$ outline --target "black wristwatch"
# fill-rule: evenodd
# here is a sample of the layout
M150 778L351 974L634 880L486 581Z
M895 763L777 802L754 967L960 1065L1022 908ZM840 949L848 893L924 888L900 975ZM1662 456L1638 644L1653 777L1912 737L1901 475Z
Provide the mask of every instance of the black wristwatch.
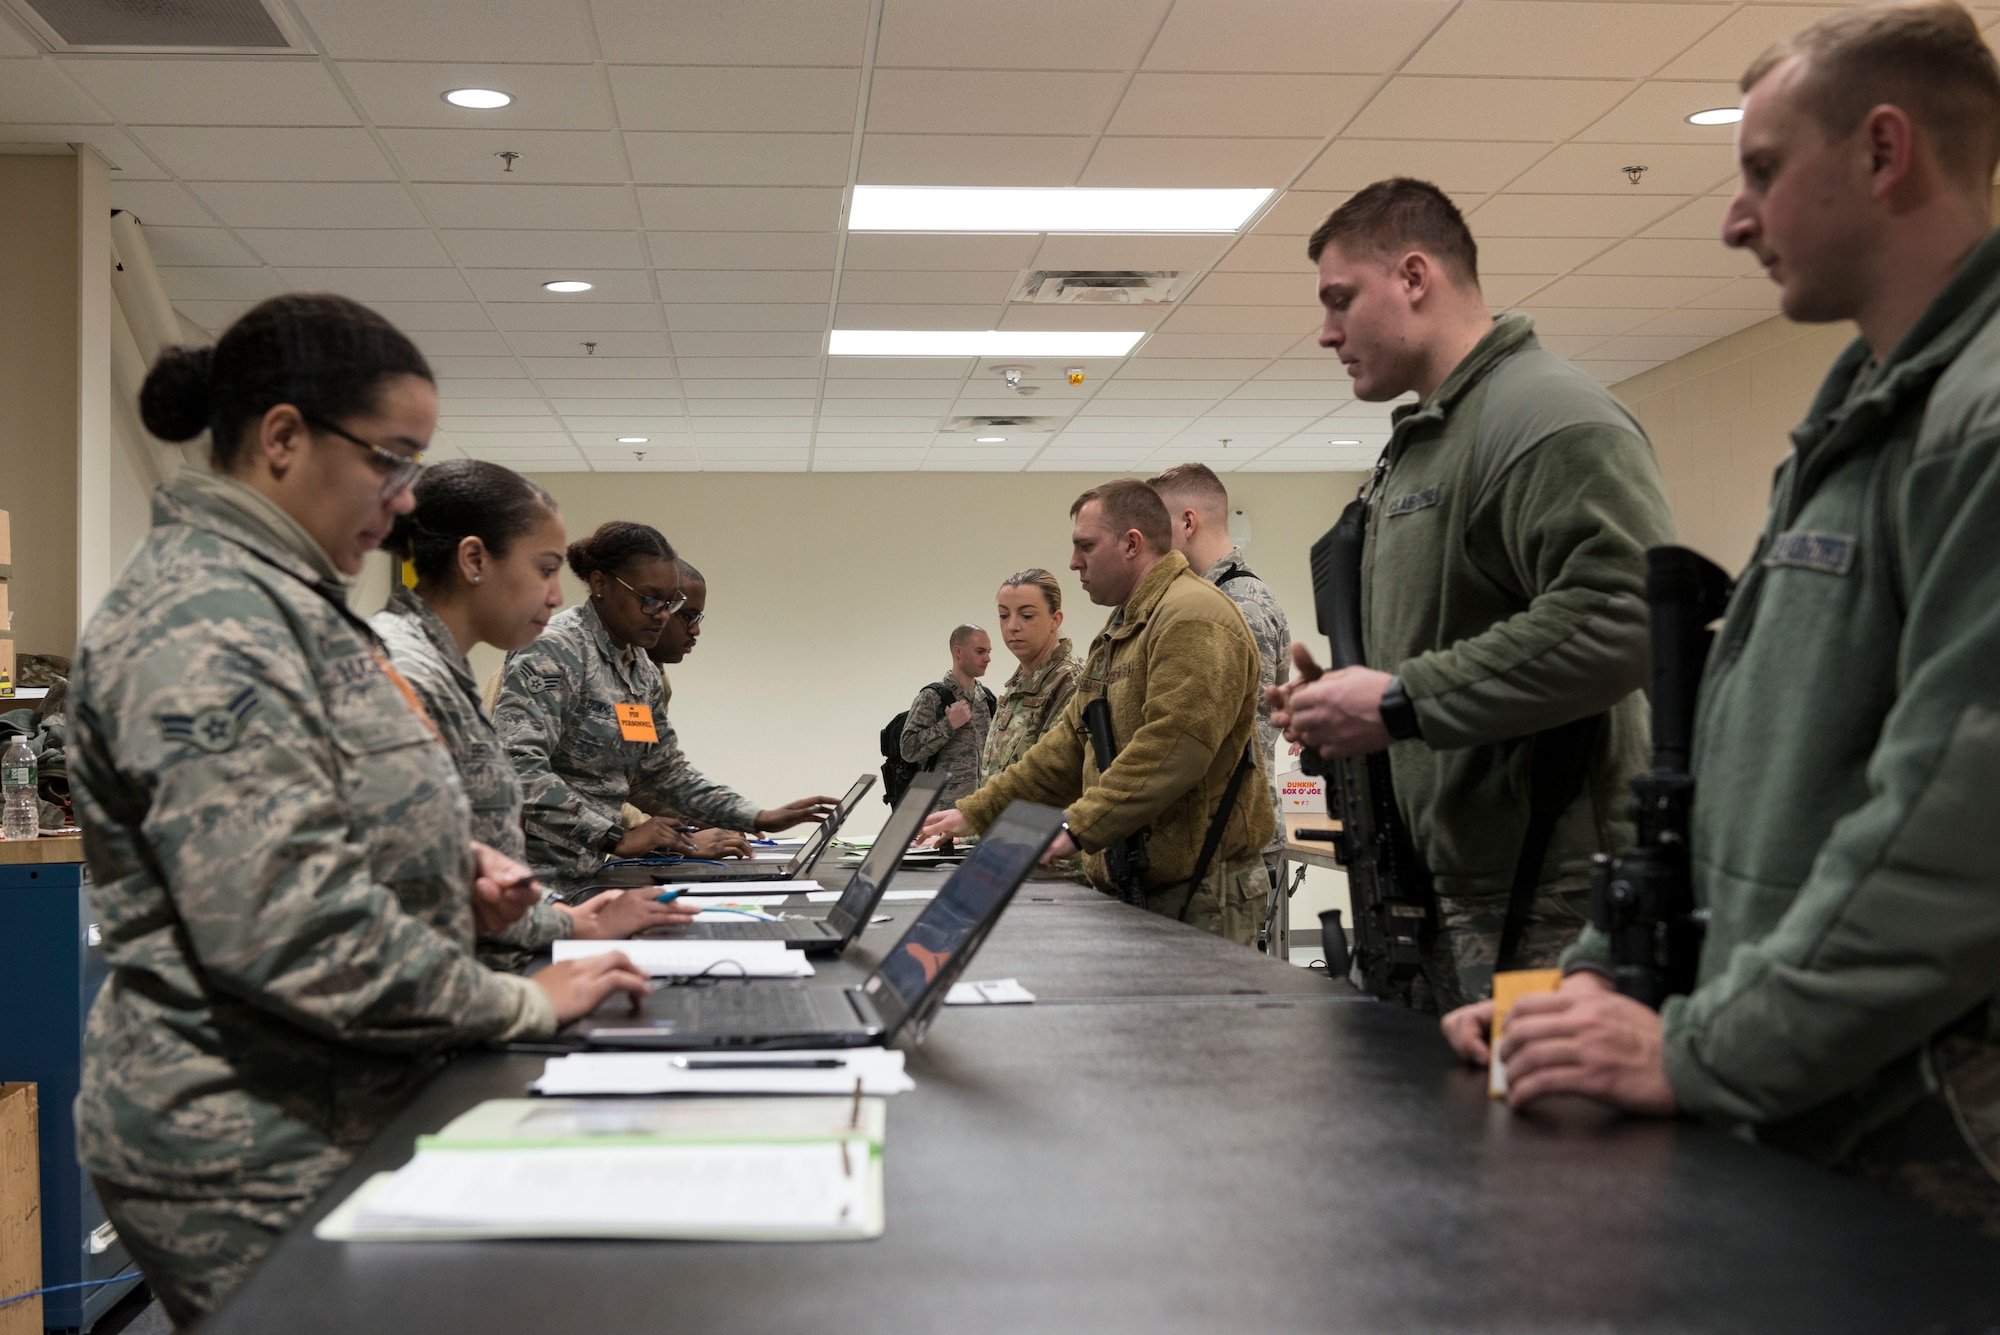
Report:
M1416 712L1406 693L1402 678L1392 677L1380 701L1380 714L1387 731L1393 740L1421 738L1421 729Z
M600 840L599 851L606 855L613 854L621 843L627 832L621 826L615 825Z

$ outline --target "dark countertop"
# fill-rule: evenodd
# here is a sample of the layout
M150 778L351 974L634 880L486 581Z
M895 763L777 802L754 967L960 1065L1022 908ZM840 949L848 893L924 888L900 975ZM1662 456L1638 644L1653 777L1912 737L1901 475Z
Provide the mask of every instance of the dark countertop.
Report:
M1051 894L1031 882L1002 921L967 976L1016 977L1044 998L1037 1006L946 1009L909 1061L918 1089L889 1100L887 1235L876 1242L802 1245L603 1242L326 1244L299 1228L204 1330L211 1335L426 1332L803 1331L819 1332L1184 1331L1745 1332L1968 1332L2000 1326L2000 1247L1861 1184L1694 1125L1618 1120L1580 1101L1522 1118L1486 1099L1483 1075L1454 1062L1429 1019L1354 996L1340 985L1073 887ZM414 1140L483 1098L520 1096L543 1058L480 1052L453 1062L378 1140L308 1219L317 1220L367 1174L405 1162ZM918 905L903 900L846 961L822 963L819 981L848 981L899 933Z

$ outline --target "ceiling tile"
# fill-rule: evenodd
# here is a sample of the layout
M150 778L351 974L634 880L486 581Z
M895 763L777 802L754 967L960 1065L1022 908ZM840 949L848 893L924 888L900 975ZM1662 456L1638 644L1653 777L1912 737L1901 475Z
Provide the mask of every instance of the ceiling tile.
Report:
M670 351L665 333L661 331L610 331L597 330L586 333L571 331L516 331L509 334L507 342L513 350L532 360L557 359L591 369L588 374L597 374L595 367L600 362L624 362L632 359L667 358ZM594 353L585 343L596 344ZM581 369L570 374L586 374Z
M588 450L593 443L591 437L606 436L615 438L601 443L606 446L616 445L615 437L619 435L645 434L651 436L674 436L686 433L688 425L684 416L650 416L638 414L603 416L566 416L562 419L564 427L579 438L579 443ZM649 440L647 444L671 444L671 441Z
M517 376L510 379L486 379L450 380L440 384L441 403L450 411L461 413L501 413L530 411L517 405L521 399L541 400L541 395L532 383L524 377ZM562 412L562 404L554 405L558 412Z
M0 142L12 145L44 145L68 147L77 144L89 145L109 165L114 182L122 180L168 180L174 173L161 168L153 157L142 149L135 139L111 125L42 124L32 125L0 124ZM0 80L6 77L6 66L0 62Z
M582 338L601 332L640 332L661 330L663 323L659 308L651 304L616 304L564 305L536 302L491 302L487 307L494 324L503 331L574 331Z
M1172 307L1163 305L1137 306L1070 306L1034 303L1012 303L1006 307L996 327L1003 330L1141 332L1158 327L1171 312Z
M1712 341L1709 337L1698 335L1634 335L1611 338L1592 350L1591 357L1596 360L1641 360L1661 363L1682 356Z
M886 0L876 58L879 67L1125 70L1138 64L1169 5L1167 0L1012 0L1001 17L983 0ZM1055 40L1024 40L1024 34L1055 34Z
M1312 263L1306 255L1306 236L1250 235L1242 238L1216 266L1223 271L1298 274L1309 280L1314 271Z
M1000 309L997 303L965 304L875 304L845 302L836 309L833 327L850 329L951 330L995 328Z
M869 133L864 138L858 179L873 185L1058 187L1075 184L1089 159L1094 139L1089 136L909 135Z
M794 398L694 399L688 400L688 411L699 430L702 422L729 419L724 425L711 429L726 430L795 430L800 419L808 417L813 409L813 400L809 398ZM770 426L740 425L745 419L784 420L791 425Z
M287 286L293 290L332 292L365 302L393 300L458 302L475 300L473 294L456 270L449 268L288 268L280 271Z
M379 126L448 128L482 133L492 130L609 130L615 127L615 117L600 73L589 64L373 63L344 60L339 69L372 122ZM506 107L488 110L461 108L443 101L444 92L463 87L495 88L516 98Z
M1478 239L1478 266L1482 275L1556 274L1564 272L1587 261L1605 249L1604 239L1492 237Z
M1557 281L1540 294L1538 301L1554 306L1603 306L1626 307L1637 305L1680 306L1716 290L1720 285L1716 279L1696 277L1591 277L1572 275Z
M1664 218L1645 232L1646 237L1694 239L1712 241L1719 245L1723 222L1730 203L1730 199L1710 196L1698 199Z
M1290 179L1318 146L1319 139L1239 138L1106 138L1100 141L1077 185L1098 187L1203 188L1276 187Z
M1741 278L1725 283L1686 304L1698 308L1760 311L1766 314L1776 314L1779 307L1779 290L1774 283L1761 276L1754 278Z
M839 383L843 381L872 386L904 382L915 383L961 380L976 365L972 359L946 358L842 358L827 359L828 395L843 393Z
M669 303L736 302L768 301L794 304L828 300L831 294L832 276L831 271L727 271L723 270L689 271L661 270L658 275L662 299Z
M1206 268L1220 258L1233 238L1216 235L1048 235L1024 267L1036 269L1157 269L1187 271Z
M838 391L853 391L856 386L871 383L828 380L826 387L826 396L820 401L819 410L823 422L886 413L901 418L920 418L933 419L949 411L955 401L950 394L930 397L905 397L893 396L878 390L866 397L843 398ZM911 387L904 384L901 388L906 393Z
M938 423L936 415L916 417L842 417L828 418L822 415L817 437L820 444L850 442L859 443L871 440L886 444L901 439L902 443L928 445L931 437L936 433Z
M513 416L440 416L439 427L455 436L486 435L497 433L543 432L559 424L544 410L536 414Z
M825 343L824 332L690 332L676 331L672 335L672 342L677 356L699 357L772 356L776 357L813 356L822 351Z
M773 131L823 132L838 128L851 132L859 93L859 71L838 69L715 68L608 66L621 126L626 130L762 132Z
M770 187L641 187L638 191L641 211L646 227L660 230L785 232L830 232L838 223L842 191L826 188Z
M1686 48L1715 26L1726 10L1714 5L1623 0L1580 3L1573 0L1467 0L1405 66L1410 73L1479 75L1503 72L1513 76L1562 77L1583 69L1606 75L1633 78L1650 74L1666 55Z
M567 421L571 416L617 416L628 413L644 417L674 416L683 413L683 405L677 398L665 397L643 399L577 398L562 397L550 399L551 406ZM664 395L672 390L672 385L663 383L659 392Z
M1656 367L1660 363L1649 361L1609 361L1590 358L1579 358L1574 364L1592 378L1605 385L1613 385Z
M35 58L42 54L42 47L14 24L0 20L0 58Z
M1755 257L1746 251L1728 249L1717 240L1644 238L1624 242L1584 267L1581 272L1594 275L1648 275L1702 277L1738 277L1759 275L1761 269Z
M1139 357L1195 358L1277 358L1297 341L1298 334L1179 334L1160 332L1152 335L1141 345L1135 355Z
M155 263L160 267L227 266L257 265L262 261L221 228L143 227L142 235Z
M425 183L414 187L440 228L477 228L501 226L566 230L613 230L636 229L638 222L629 187L590 185L482 184Z
M503 302L532 302L563 308L594 306L606 303L650 303L656 300L649 275L644 270L606 270L565 267L559 269L469 268L465 272L480 300ZM543 291L542 284L555 278L566 278L592 282L593 289L585 293L555 294Z
M555 272L574 265L587 270L608 269L617 270L643 268L646 261L635 235L630 232L472 228L440 231L440 236L460 263L476 267L509 268L543 268Z
M1270 204L1253 229L1253 235L1294 235L1300 238L1300 253L1303 254L1303 240L1337 207L1351 197L1351 192L1295 189L1286 191ZM1466 197L1460 196L1457 201L1463 209L1469 206Z
M1394 69L1452 7L1450 0L1400 0L1392 5L1373 0L1261 0L1253 6L1230 0L1180 0L1147 54L1145 69L1371 73Z
M367 131L356 128L149 127L135 131L149 149L182 179L194 181L299 181L332 182L394 180L394 172Z
M189 268L161 267L159 271L167 293L175 302L196 301L258 300L287 291L289 286L273 271L259 267L203 267Z
M1750 5L1738 9L1701 39L1658 72L1658 77L1669 79L1715 80L1734 82L1757 56L1773 42L1796 32L1817 19L1838 11L1836 6Z
M103 124L113 119L89 96L69 80L54 60L9 60L0 65L0 122L25 124L70 122Z
M1006 234L967 234L935 235L858 233L847 237L844 270L951 270L974 269L996 270L1025 268L1034 260L1042 238L1032 235Z
M235 234L267 262L277 266L328 267L420 267L449 264L449 258L430 230L285 228L278 229L240 228Z
M1482 282L1482 290L1490 306L1495 309L1509 308L1528 299L1550 283L1557 275L1550 273L1534 275L1495 274L1486 276Z
M371 304L375 310L400 328L413 332L436 331L484 331L494 328L494 322L479 305L472 303L428 303L397 301L379 301ZM493 390L483 387L476 391L468 389L461 392L491 394Z
M523 361L529 374L565 380L590 379L596 380L639 379L654 381L674 380L674 368L663 336L646 336L658 338L659 351L657 356L617 355L585 355L573 345L557 355L524 356Z
M732 0L725 6L708 0L590 0L602 47L622 59L668 65L789 65L859 66L869 21L868 0Z
M1104 129L1126 80L1122 74L1094 73L880 70L873 79L867 121L869 132L971 134L1095 134Z
M382 136L407 176L414 181L515 183L624 183L630 175L616 135L607 131L499 129L487 130L420 128L382 130ZM510 163L498 156L505 151L519 155Z
M1315 307L1295 302L1282 306L1227 305L1185 306L1176 311L1160 328L1166 333L1282 333L1295 338L1317 327L1319 320Z
M1732 82L1655 81L1641 85L1621 104L1577 136L1580 140L1598 142L1732 145L1734 132L1730 125L1700 126L1688 124L1685 117L1699 110L1737 106L1742 98Z
M647 239L654 266L667 269L777 269L830 268L834 262L837 239L833 233L693 232L649 232Z
M1667 312L1636 327L1632 332L1647 335L1699 335L1707 339L1722 338L1769 318L1768 314L1759 310L1686 308Z
M1649 225L1672 207L1672 201L1635 190L1626 194L1584 195L1560 195L1504 194L1491 197L1469 215L1468 221L1477 236L1566 237L1623 237Z
M1119 378L1131 380L1166 379L1244 379L1262 370L1267 362L1264 358L1249 359L1221 357L1161 357L1128 361L1118 371Z
M699 304L677 303L666 307L669 328L676 332L822 332L827 328L828 308L825 302L809 303L753 302L748 303L717 302Z
M1621 145L1572 142L1559 147L1514 182L1510 189L1519 193L1647 194L1685 197L1705 192L1735 172L1734 150L1729 145ZM1634 186L1624 168L1641 164L1647 169Z
M1502 188L1549 150L1547 143L1443 142L1341 138L1329 147L1298 181L1301 187L1332 191L1352 191L1393 176L1411 176L1431 182L1447 192L1489 193Z
M672 391L672 382L654 378L641 378L625 380L587 379L545 377L539 379L541 390L559 403L565 400L585 397L604 401L627 400L654 400Z
M591 55L581 7L545 4L538 0L429 0L416 6L399 0L299 0L298 6L326 51L337 59L396 60L415 52L466 61L588 61Z
M1504 80L1473 78L1403 76L1393 79L1344 132L1351 137L1462 140L1561 141L1609 111L1630 86L1618 81L1563 79Z
M695 132L627 132L624 137L631 160L633 180L653 184L739 185L845 185L853 134L807 134Z
M320 64L292 59L243 60L208 57L189 59L150 57L142 59L77 58L63 62L66 71L121 121L136 125L354 126L360 121L330 74Z
M1151 416L1078 417L1070 422L1064 433L1066 438L1073 441L1080 437L1102 434L1116 436L1131 434L1143 434L1155 436L1170 435L1184 429L1194 421L1194 413Z
M1543 331L1559 336L1586 336L1607 337L1625 333L1661 314L1657 308L1633 308L1557 307L1537 303L1529 309L1538 332Z
M915 304L948 303L1005 303L1018 278L1017 270L992 272L926 272L860 271L844 272L838 297L842 303L892 303Z
M248 300L238 299L227 301L203 301L183 300L174 302L174 309L178 315L212 335L217 335L254 304Z
M1322 138L1340 128L1364 102L1376 84L1368 77L1352 75L1274 74L1139 73L1125 94L1106 132L1115 135L1250 136Z
M422 227L425 221L400 185L381 183L328 184L302 183L208 183L194 185L194 192L232 228L287 227L361 229Z
M681 358L678 362L682 375L689 382L704 378L785 379L816 375L824 358Z

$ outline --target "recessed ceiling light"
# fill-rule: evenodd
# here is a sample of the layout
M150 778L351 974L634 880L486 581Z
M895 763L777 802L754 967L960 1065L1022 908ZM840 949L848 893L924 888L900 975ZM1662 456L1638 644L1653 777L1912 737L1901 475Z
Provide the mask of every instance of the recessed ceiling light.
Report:
M648 443L649 438L642 436L627 436L617 438L617 443L624 444L639 444Z
M1227 233L1237 231L1274 192L1268 189L952 188L857 186L848 224L850 231L899 231L906 232Z
M975 438L975 443L1005 443L1006 438L989 436Z
M1698 111L1686 117L1688 123L1699 126L1712 126L1738 123L1744 116L1741 107L1725 107Z
M557 293L578 293L591 290L594 285L588 282L579 280L556 280L542 284L546 290Z
M1360 440L1345 439L1329 440L1329 444L1336 446L1358 446L1362 444Z
M442 95L444 100L453 105L471 109L495 109L507 106L514 100L511 95L497 90L478 88L462 88L448 91Z
M835 329L830 336L829 355L838 356L917 357L1124 357L1145 335L1141 332L1019 331L928 330L915 331Z

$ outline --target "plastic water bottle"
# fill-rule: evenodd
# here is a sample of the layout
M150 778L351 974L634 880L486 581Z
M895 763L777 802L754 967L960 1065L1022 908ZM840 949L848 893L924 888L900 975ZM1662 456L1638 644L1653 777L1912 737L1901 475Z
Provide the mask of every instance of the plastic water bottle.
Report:
M17 735L8 744L0 757L0 804L4 804L4 812L0 814L0 835L9 840L38 838L39 833L38 767L35 755L23 737Z

